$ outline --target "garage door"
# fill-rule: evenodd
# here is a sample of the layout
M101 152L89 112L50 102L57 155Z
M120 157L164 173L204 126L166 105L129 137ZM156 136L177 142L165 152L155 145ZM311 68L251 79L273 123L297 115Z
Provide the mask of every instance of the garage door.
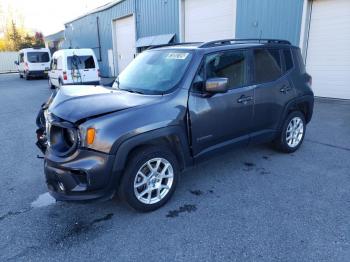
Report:
M236 0L184 0L182 9L183 15L183 35L186 42L199 41L207 41L228 38L234 38L235 34L236 8Z
M312 6L307 58L306 62L308 72L313 76L313 87L316 95L322 97L341 98L350 99L350 0L314 0Z
M117 60L118 70L120 74L123 70L134 58L136 51L135 46L136 42L135 33L135 24L133 15L128 17L116 20L114 22L115 30L114 28L115 36L116 52L117 56Z

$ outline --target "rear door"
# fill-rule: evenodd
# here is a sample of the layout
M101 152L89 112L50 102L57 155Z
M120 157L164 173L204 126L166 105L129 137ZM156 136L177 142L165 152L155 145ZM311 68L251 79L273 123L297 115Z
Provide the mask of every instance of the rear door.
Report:
M285 63L284 52L280 49L261 48L253 50L254 73L255 93L255 105L253 123L253 130L257 139L262 138L266 135L268 138L273 135L277 128L284 109L286 105L295 95L295 90L288 76L293 67L291 63L291 55L288 59L288 63ZM290 50L286 49L288 54L290 54Z
M50 66L50 54L47 52L41 51L37 51L33 50L35 51L28 51L26 54L28 63L29 71L48 71Z
M244 144L248 142L249 134L252 122L254 102L254 92L248 81L249 63L247 53L245 50L228 51L210 54L205 57L202 66L195 79L190 93L188 105L190 114L192 143L193 152L196 157L214 151L227 145L238 144ZM221 77L228 78L229 82L229 89L227 93L219 94L209 96L203 91L206 79Z
M71 78L73 83L83 83L94 82L98 81L98 66L93 55L76 55L72 56L68 56L67 59L68 76Z

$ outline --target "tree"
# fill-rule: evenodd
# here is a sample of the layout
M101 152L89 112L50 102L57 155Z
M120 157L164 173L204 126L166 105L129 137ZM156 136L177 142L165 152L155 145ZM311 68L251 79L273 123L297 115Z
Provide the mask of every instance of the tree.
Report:
M34 46L37 47L45 47L45 44L43 34L40 32L36 32L34 38Z
M12 20L8 25L3 37L0 37L0 51L17 51L24 48L37 47L45 47L44 38L42 33L41 32L37 32L33 35L29 34L27 30L26 29L22 27L18 27L14 21Z
M17 51L21 49L22 39L22 37L18 30L14 21L12 19L11 24L11 25L8 32L7 31L8 36L11 41L11 46L12 44L13 49Z
M29 48L33 46L34 38L27 33L25 37L22 40L20 49Z

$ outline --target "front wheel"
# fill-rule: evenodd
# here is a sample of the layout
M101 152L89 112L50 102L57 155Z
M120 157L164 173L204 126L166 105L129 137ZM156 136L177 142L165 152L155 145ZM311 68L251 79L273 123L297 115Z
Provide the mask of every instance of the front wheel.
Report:
M296 151L301 145L304 139L306 130L306 123L304 115L299 111L295 111L290 113L286 119L283 125L281 133L275 141L276 148L281 151L287 153L291 153Z
M157 209L164 205L171 197L175 190L179 174L178 164L176 158L172 152L165 148L161 147L145 147L147 148L142 148L135 152L131 157L124 174L120 186L119 191L121 198L127 202L131 207L139 211L146 212L152 211Z

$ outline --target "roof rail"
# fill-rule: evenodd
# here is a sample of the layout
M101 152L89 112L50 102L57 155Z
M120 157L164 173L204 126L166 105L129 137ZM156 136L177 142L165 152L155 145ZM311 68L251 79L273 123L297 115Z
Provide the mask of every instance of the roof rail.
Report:
M282 44L291 45L291 44L288 40L272 39L226 39L222 40L219 40L202 43L199 47L199 48L203 48L212 47L220 45L229 45L235 43L251 43L249 42L257 43L261 43L270 44L268 43L275 44Z
M178 43L173 43L158 45L151 46L146 49L148 50L162 47L173 46L185 45L198 44L202 44L202 42L182 42Z

